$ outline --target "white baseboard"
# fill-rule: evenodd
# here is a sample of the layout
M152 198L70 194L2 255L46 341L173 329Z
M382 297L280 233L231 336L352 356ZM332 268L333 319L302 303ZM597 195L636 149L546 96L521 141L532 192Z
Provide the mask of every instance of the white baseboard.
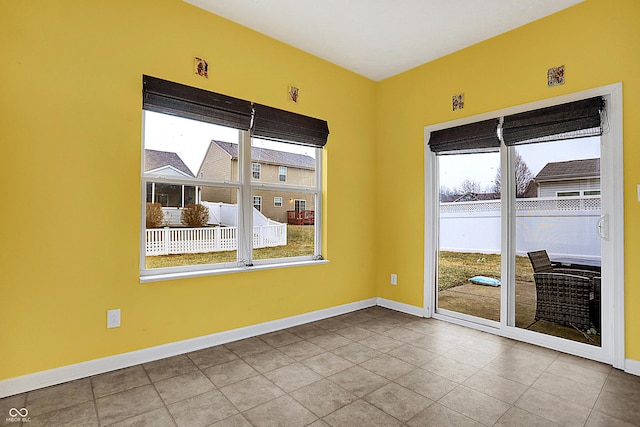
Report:
M411 305L390 300L383 298L377 297L377 305L386 308L401 312L412 315L420 317L425 317L425 312L423 308Z
M624 368L625 372L638 376L640 376L640 361L632 359L625 359L625 366Z
M93 360L25 375L0 381L0 398L99 374L190 352L284 329L370 307L377 305L379 299L375 298L369 299L281 319L195 338Z
M308 323L378 305L393 310L420 317L424 317L424 309L419 307L381 298L371 298L365 300L259 324L144 349L57 368L0 381L0 398L6 397L25 392L128 367L157 360L260 335ZM640 361L629 359L625 359L625 372L640 376Z

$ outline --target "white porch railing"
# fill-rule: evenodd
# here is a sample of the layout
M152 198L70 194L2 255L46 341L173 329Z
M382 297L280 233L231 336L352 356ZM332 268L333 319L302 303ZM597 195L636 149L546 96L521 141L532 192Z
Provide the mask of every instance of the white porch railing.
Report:
M209 227L207 228L172 228L146 229L146 256L153 256L173 254L201 253L237 250L237 227ZM287 231L286 224L275 223L270 225L255 226L253 234L253 249L287 245Z

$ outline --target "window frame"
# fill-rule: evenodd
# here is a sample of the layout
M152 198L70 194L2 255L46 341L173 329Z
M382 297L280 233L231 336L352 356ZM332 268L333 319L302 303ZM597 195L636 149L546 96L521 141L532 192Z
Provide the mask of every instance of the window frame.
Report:
M285 166L279 166L278 173L278 182L287 182L287 174L288 176L287 167ZM284 170L284 174L283 172Z
M261 163L257 162L252 162L251 165L251 179L256 180L261 180Z
M279 196L275 196L273 201L275 209L276 208L282 208L283 206L283 197ZM279 198L279 202L277 201Z
M323 217L322 213L323 187L323 148L327 142L329 133L328 123L324 120L183 84L142 74L142 127L140 197L140 283L180 278L204 276L259 269L267 269L325 263L322 254ZM196 187L196 202L200 201L198 187L208 186L231 189L237 192L238 217L237 222L237 261L232 263L203 264L153 269L146 269L146 189L149 182ZM238 176L233 179L208 179L201 176L191 177L151 175L145 172L146 137L145 112L154 112L234 129L238 132ZM272 258L252 261L254 229L252 195L256 189L261 189L290 192L295 191L315 197L314 248L312 255L276 259ZM267 183L260 181L262 169L259 164L259 179L253 180L252 154L252 135L260 139L309 147L315 149L315 183L309 187Z
M277 183L271 184L252 179L253 162L250 155L252 138L250 132L239 130L239 151L238 155L239 171L238 180L218 180L199 177L189 177L159 176L144 172L145 151L144 132L145 121L143 109L142 116L143 137L141 147L141 168L140 191L141 210L140 223L140 283L146 283L184 278L198 277L247 271L320 264L329 262L322 257L322 148L315 148L315 186L311 187L286 185ZM146 262L146 185L153 182L165 184L201 187L215 187L235 189L238 193L238 228L237 261L212 264L197 264L149 269L145 268ZM253 193L256 189L306 193L315 198L314 245L314 255L252 260L253 217L251 213L253 208Z

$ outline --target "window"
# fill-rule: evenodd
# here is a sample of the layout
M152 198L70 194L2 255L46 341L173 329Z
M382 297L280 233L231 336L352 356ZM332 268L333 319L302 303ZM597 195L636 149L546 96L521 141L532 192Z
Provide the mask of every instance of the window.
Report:
M322 171L321 152L328 135L328 127L324 121L151 77L143 76L143 133L141 179L141 232L140 257L141 281L147 281L233 271L273 264L321 260L321 181ZM299 221L288 216L299 204L293 204L296 199L304 200L309 214ZM273 207L262 203L264 197L274 199Z
M306 200L302 200L298 199L294 201L294 208L296 212L306 211Z
M558 192L556 193L557 197L573 197L580 196L580 191L561 191L563 192Z
M262 197L260 196L253 196L253 207L258 211L262 211Z
M583 196L598 196L601 194L601 190L586 190L584 191L562 191L556 192L556 196L559 197L578 197L582 195Z
M261 178L261 164L259 163L252 163L252 178L256 180L260 180Z

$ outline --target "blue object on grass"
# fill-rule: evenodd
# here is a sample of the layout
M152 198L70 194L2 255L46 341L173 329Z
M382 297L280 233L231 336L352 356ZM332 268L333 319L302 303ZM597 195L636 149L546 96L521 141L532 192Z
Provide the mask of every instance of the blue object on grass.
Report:
M491 286L500 286L501 282L497 279L483 276L475 276L471 278L470 277L469 281L475 284Z

